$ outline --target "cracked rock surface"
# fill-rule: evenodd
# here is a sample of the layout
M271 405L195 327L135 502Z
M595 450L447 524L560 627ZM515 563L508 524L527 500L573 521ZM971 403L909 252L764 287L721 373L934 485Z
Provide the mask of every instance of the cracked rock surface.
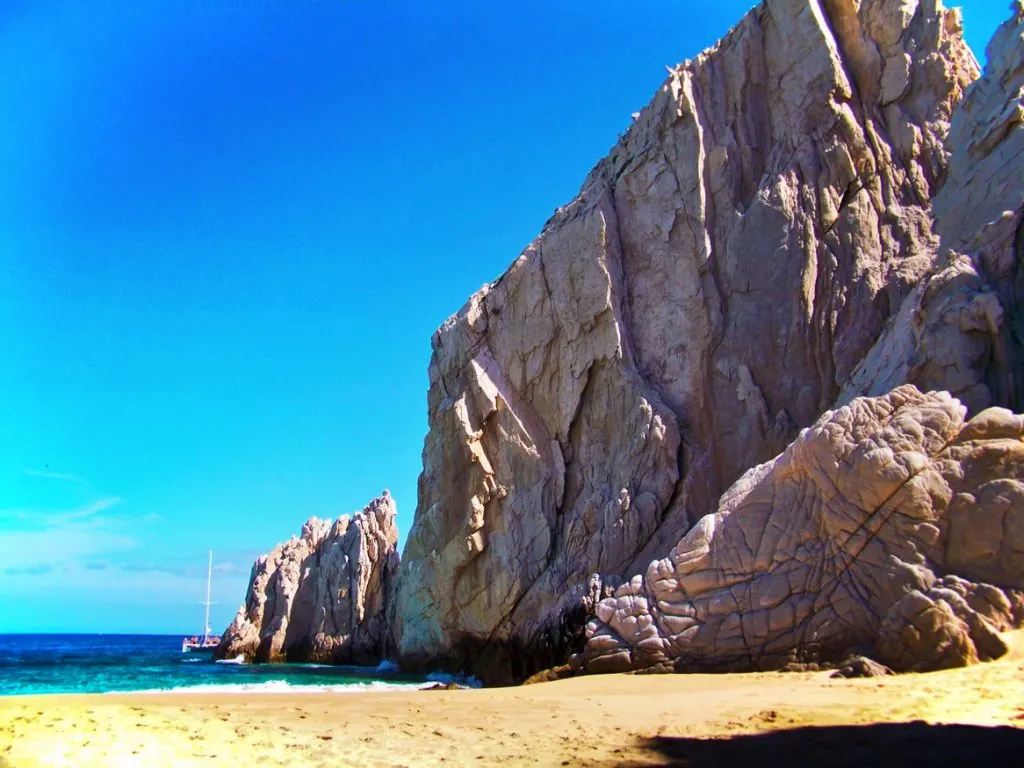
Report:
M245 602L226 631L216 652L217 659L243 657L248 661L310 661L322 663L377 664L386 657L388 646L386 612L400 560L397 549L396 505L387 491L353 516L341 516L333 523L313 517L303 525L301 535L290 539L255 561Z
M765 0L713 48L678 66L569 204L560 209L502 277L479 292L434 335L419 501L390 614L399 661L408 668L447 667L475 673L488 682L511 682L563 661L583 643L584 627L601 597L670 549L745 470L779 453L834 402L912 291L936 266L941 244L932 226L931 198L957 175L946 140L954 110L979 70L962 39L960 15L931 0Z
M1024 621L1020 589L1024 587L1024 417L996 407L966 421L966 407L945 392L923 394L909 384L879 398L860 398L822 417L776 458L749 471L722 496L717 512L702 519L669 553L600 602L588 627L582 666L591 673L647 668L744 670L782 668L787 662L839 658L853 648L873 648L872 657L898 671L939 669L998 657L1007 650L997 633Z
M969 87L953 116L946 142L949 151L948 178L933 199L934 231L942 244L935 270L912 291L875 345L846 384L839 402L864 394L878 395L901 383L913 383L922 389L945 389L964 401L974 413L993 404L1024 411L1024 225L1024 1L1014 0L1010 19L998 29L987 49L987 65L982 77Z

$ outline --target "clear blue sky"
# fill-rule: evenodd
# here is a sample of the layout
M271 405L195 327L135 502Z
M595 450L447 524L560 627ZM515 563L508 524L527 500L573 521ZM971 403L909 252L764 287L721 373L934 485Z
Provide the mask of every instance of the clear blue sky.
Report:
M662 0L640 3L527 0L515 3L287 0L4 0L0 5L0 530L0 631L198 631L207 547L216 551L214 627L223 628L240 604L252 559L298 530L305 518L350 513L387 486L398 500L403 538L412 521L423 439L430 335L476 289L502 272L607 150L675 64L713 42L753 4L748 0ZM966 0L966 18L977 51L1006 13L1003 1Z

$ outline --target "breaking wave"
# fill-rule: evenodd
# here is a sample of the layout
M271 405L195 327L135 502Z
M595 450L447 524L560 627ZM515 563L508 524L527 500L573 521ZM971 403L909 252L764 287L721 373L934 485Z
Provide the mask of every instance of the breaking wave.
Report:
M268 680L259 683L199 684L192 686L180 686L130 691L133 694L174 694L178 693L227 694L243 693L250 694L330 693L394 692L419 690L430 686L430 683L391 683L376 681L364 683L330 684L320 685L294 684L284 680ZM125 692L111 692L112 695Z

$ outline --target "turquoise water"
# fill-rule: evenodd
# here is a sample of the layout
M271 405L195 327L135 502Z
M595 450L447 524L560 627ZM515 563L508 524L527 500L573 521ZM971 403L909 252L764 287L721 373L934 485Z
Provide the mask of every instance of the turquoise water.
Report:
M208 654L181 654L181 636L107 635L0 635L0 695L71 693L98 693L140 691L279 692L300 690L342 692L422 687L437 678L400 674L387 664L376 667L338 667L300 664L246 665L212 661Z

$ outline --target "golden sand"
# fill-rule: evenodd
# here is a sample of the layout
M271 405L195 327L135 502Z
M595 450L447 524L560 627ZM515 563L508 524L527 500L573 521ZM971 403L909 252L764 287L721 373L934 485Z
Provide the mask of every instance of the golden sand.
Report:
M958 670L866 680L831 680L828 673L764 673L733 675L595 676L517 688L451 691L234 695L212 694L154 694L17 697L0 698L0 765L153 766L229 765L527 765L774 764L792 760L830 764L864 751L866 757L910 739L919 758L922 743L942 755L954 755L966 738L972 756L980 758L987 747L1024 749L1024 730L951 729L948 724L1024 727L1024 633L1008 633L1013 652L1000 661ZM927 722L908 728L836 728L913 721Z

